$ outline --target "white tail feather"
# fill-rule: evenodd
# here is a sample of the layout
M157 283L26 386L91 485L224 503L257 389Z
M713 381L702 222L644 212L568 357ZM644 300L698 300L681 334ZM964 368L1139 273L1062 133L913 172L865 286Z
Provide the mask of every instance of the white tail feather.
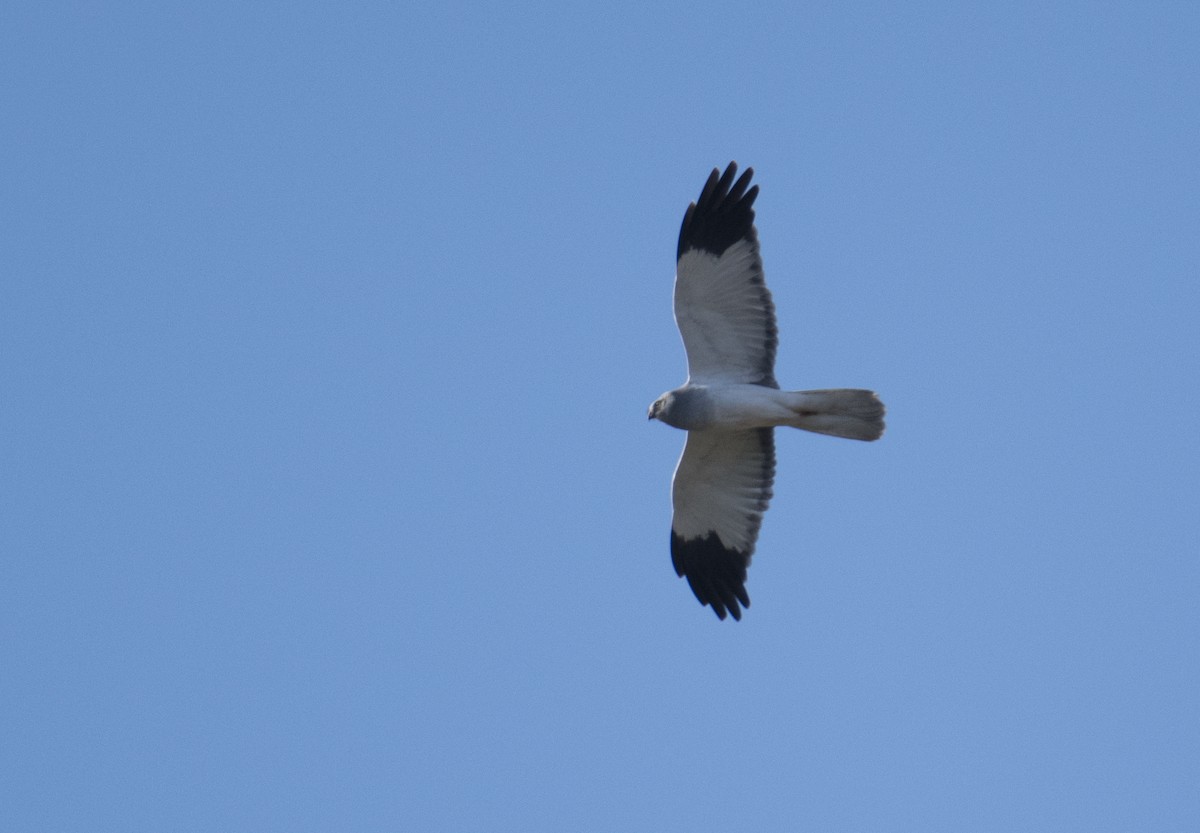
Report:
M840 437L868 441L876 440L883 434L885 407L873 391L854 389L827 389L789 392L791 399L788 405L796 414L795 419L788 422L790 426L813 432Z

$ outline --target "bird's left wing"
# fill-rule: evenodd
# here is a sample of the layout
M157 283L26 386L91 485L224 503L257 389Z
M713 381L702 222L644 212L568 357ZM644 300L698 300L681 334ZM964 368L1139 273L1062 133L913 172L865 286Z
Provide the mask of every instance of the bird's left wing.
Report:
M675 318L687 351L689 380L693 384L724 383L758 384L778 388L774 375L777 332L774 306L765 282L754 221L753 205L758 193L758 186L748 187L754 170L748 169L734 183L737 167L732 161L722 175L714 168L698 200L687 208L680 231L674 299Z
M773 428L736 431L690 431L673 479L672 561L678 575L686 578L700 603L711 606L720 619L724 619L727 611L737 620L741 618L740 606L750 606L744 583L763 515L771 498L775 466Z

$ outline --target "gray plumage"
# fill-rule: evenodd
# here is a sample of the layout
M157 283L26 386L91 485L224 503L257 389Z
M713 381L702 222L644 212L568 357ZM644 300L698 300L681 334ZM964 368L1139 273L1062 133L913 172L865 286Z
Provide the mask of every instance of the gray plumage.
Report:
M869 441L882 436L884 407L873 391L854 389L779 391L774 372L777 335L774 304L765 283L752 207L759 188L749 186L752 168L735 181L737 166L731 162L724 173L713 170L698 201L687 208L680 234L675 291L675 315L688 357L688 382L662 395L649 407L649 417L689 432L673 481L672 561L678 575L686 577L697 598L723 619L729 614L736 620L750 603L744 584L762 518L771 498L775 464L773 427L788 426L829 435Z

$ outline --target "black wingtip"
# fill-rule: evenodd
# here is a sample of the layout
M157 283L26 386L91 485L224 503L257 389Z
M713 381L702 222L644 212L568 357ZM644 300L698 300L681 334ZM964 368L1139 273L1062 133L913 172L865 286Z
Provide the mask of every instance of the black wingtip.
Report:
M688 206L681 228L677 253L677 257L694 248L719 256L732 245L742 239L755 239L753 204L758 194L758 185L750 186L754 168L747 168L735 182L738 166L731 161L723 174L716 167L712 170L697 201Z
M751 606L745 586L750 555L724 546L714 531L702 538L684 539L672 530L671 539L672 562L678 576L686 578L695 596L703 605L710 606L719 619L724 620L729 614L737 621L741 620L742 609Z

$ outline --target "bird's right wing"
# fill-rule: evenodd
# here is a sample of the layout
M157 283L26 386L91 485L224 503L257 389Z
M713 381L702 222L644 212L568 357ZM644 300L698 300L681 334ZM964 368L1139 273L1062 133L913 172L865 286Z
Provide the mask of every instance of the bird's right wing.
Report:
M672 562L678 575L686 578L700 603L711 606L719 618L724 619L727 611L740 621L740 606L750 606L744 583L762 519L771 497L775 466L773 428L738 431L690 431L673 479Z

